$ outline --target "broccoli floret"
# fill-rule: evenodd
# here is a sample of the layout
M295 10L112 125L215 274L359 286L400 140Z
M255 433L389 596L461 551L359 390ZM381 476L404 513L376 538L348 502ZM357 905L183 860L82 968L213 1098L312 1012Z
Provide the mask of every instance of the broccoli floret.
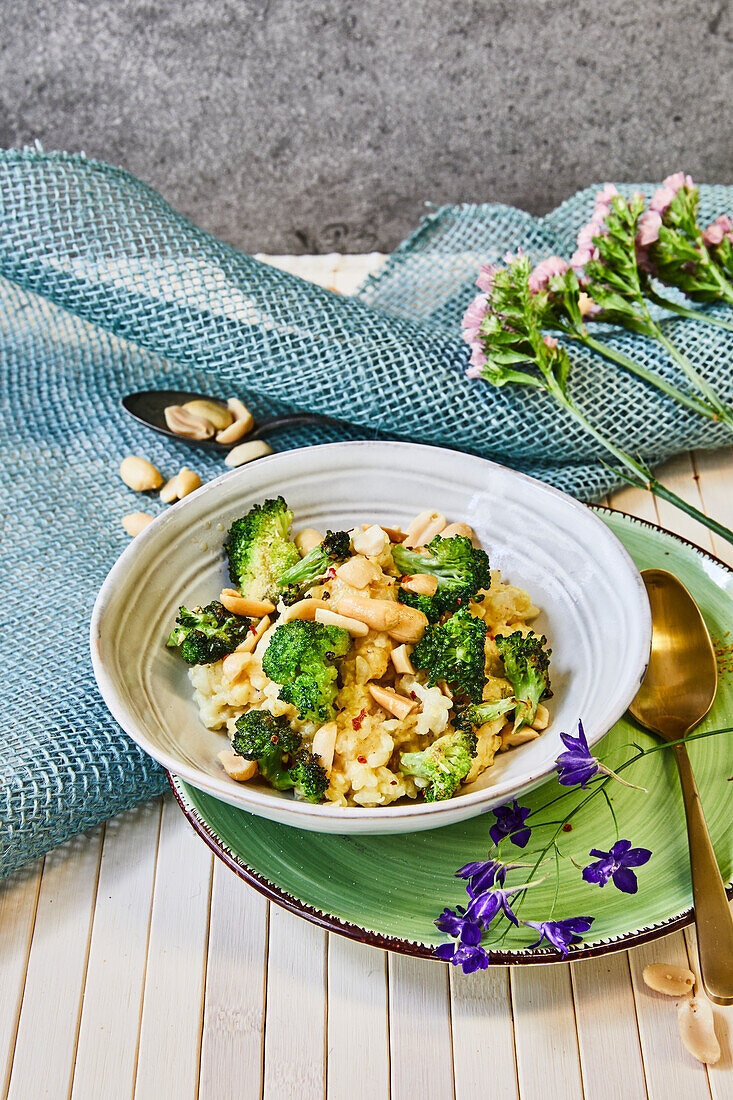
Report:
M296 707L300 718L322 723L334 717L334 703L337 692L337 669L334 662L346 655L352 642L347 631L333 626L325 626L317 622L295 619L278 626L272 636L263 657L262 665L266 675L281 686L279 698Z
M506 677L512 685L517 702L514 726L515 731L522 725L531 725L534 720L539 702L542 698L551 696L548 668L551 650L545 648L547 640L544 635L539 637L532 631L525 635L517 631L508 636L497 635L495 640L498 651L503 661Z
M291 603L302 595L303 590L311 587L326 574L331 566L346 559L350 553L350 535L343 531L332 532L328 530L321 544L315 547L298 562L287 569L281 575L278 582L286 603Z
M473 703L458 709L453 719L453 727L473 731L487 723L492 722L497 718L505 714L516 706L516 701L512 698L489 702Z
M320 802L328 785L327 773L316 756L310 750L301 748L301 736L291 729L285 716L276 717L264 710L251 710L237 718L231 744L235 752L246 759L256 761L261 775L277 790L294 789L299 797L312 802Z
M397 545L392 548L393 559L397 568L405 575L423 573L435 576L439 585L433 597L411 593L400 587L399 601L423 611L431 622L436 622L444 613L454 611L473 597L482 589L489 589L491 582L489 558L483 550L475 548L468 537L459 536L443 539L437 536L427 545L428 553L422 553Z
M447 799L453 796L469 772L476 749L476 738L472 731L461 729L441 736L423 752L402 753L400 767L403 773L429 780L424 792L425 800L429 802Z
M214 663L232 652L247 638L251 625L251 620L228 612L220 602L212 601L209 605L189 610L184 606L179 608L176 624L167 641L167 646L173 648L180 647L181 656L189 665Z
M299 563L299 552L289 538L293 514L282 497L267 500L261 505L256 505L244 516L234 521L229 531L225 546L228 556L230 578L243 595L259 599L269 599L276 603L281 589L277 580L285 570Z
M329 781L327 774L318 757L308 749L303 749L298 755L290 772L296 795L305 800L315 803L321 802Z
M483 620L472 615L464 608L455 613L443 624L434 624L427 627L422 638L415 646L410 657L415 667L428 672L428 684L432 686L443 679L454 688L463 692L474 702L481 701L485 679L485 640L487 628Z

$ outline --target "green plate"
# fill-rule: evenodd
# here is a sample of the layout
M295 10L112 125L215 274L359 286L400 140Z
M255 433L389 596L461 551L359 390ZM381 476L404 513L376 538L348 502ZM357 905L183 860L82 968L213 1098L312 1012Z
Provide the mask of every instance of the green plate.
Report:
M410 834L345 837L298 830L247 814L171 776L173 789L192 826L233 871L274 901L327 929L376 946L428 958L445 938L432 923L444 907L466 902L465 889L454 873L463 864L486 857L493 812L446 828ZM603 888L585 883L570 860L561 860L556 918L584 915L596 917L585 942L572 949L573 958L600 954L658 937L692 922L691 894L684 812L672 753L661 750L624 771L624 778L648 788L648 794L612 783L612 801L621 837L653 851L652 860L638 871L639 890L634 896L621 893L610 883ZM667 532L618 512L598 509L600 515L626 546L639 568L658 567L674 572L694 595L715 641L733 629L733 571L704 551ZM726 883L733 877L733 734L694 741L689 749L715 851ZM612 818L603 798L598 796L572 822L572 831L561 834L560 849L583 867L593 846L607 851L617 837ZM499 941L502 924L490 953L495 963L557 962L555 951L526 949L537 937L532 929L512 926ZM612 748L611 767L631 754L629 742L651 747L656 741L624 717L594 751L605 753ZM542 884L527 892L518 915L524 920L547 919L556 893L555 860ZM733 674L721 669L717 698L700 731L733 725ZM523 805L538 808L562 789L552 779L520 800ZM524 852L505 844L502 859L531 859L539 829ZM572 791L562 804L565 813L585 795Z

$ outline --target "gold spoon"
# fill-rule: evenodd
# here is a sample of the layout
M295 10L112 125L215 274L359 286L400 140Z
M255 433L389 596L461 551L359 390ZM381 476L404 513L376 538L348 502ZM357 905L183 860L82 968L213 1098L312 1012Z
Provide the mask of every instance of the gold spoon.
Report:
M717 685L717 665L710 635L695 601L681 582L668 571L652 569L642 572L651 607L653 629L650 661L640 689L629 708L630 713L643 726L670 742L685 737L708 713L715 697ZM711 1000L720 1005L733 1004L733 918L711 842L686 747L678 744L674 749L679 772L687 822L693 895L702 981Z

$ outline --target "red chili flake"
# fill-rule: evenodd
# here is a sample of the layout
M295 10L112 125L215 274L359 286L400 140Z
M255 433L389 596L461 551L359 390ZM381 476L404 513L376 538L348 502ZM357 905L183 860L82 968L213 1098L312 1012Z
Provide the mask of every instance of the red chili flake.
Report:
M417 694L412 690L409 693L411 698L416 701L418 698Z
M397 785L397 781L396 780L392 780L390 784L391 785Z
M249 629L251 633L256 634L257 632L257 628L252 624L251 623Z
M569 821L562 825L562 831L564 832L568 832L572 831L572 826Z
M367 758L363 756L359 756L357 759L359 763L364 764L368 763L367 762Z
M352 726L354 730L358 731L362 725L367 712L366 708L363 708L359 714L352 720Z
M335 578L336 574L336 570L334 566L330 566L327 572L327 576L332 579Z

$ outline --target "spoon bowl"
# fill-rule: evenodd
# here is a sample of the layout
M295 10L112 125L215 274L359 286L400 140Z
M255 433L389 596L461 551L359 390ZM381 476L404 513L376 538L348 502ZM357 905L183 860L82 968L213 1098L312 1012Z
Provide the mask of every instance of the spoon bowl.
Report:
M165 408L172 405L182 405L191 401L218 401L209 395L175 390L147 390L126 395L121 401L122 407L140 423L161 434L196 447L202 447L223 453L242 443L258 439L269 433L292 426L311 423L336 423L332 419L319 414L299 413L272 418L259 424L254 424L250 431L231 444L223 444L218 442L215 437L203 440L195 439L182 435L170 429L166 423Z
M668 571L654 569L641 572L652 611L652 637L650 661L639 691L629 707L630 714L642 725L674 745L686 815L694 906L702 982L710 999L720 1005L733 1004L733 919L705 820L699 794L685 744L679 743L709 712L717 690L717 663L709 632L694 599L680 581Z

